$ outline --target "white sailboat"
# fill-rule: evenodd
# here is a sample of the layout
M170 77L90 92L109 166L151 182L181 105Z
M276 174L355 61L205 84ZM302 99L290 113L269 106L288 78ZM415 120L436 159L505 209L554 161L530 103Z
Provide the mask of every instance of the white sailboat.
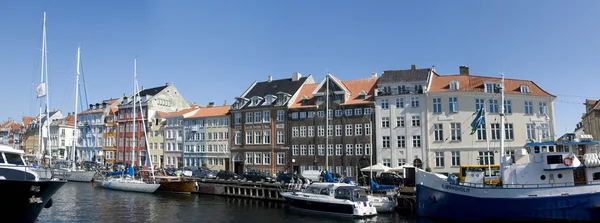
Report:
M155 181L150 182L146 182L140 179L135 179L135 176L133 166L135 163L135 147L137 143L136 137L137 129L135 125L137 115L136 110L137 98L139 98L139 90L137 84L137 59L134 59L134 91L132 104L133 106L133 126L134 132L133 136L132 163L127 172L117 172L109 173L102 179L95 181L97 185L109 189L127 191L147 193L154 193L161 185ZM146 134L144 118L143 112L142 113L142 128ZM151 156L147 155L149 163L151 163ZM140 111L143 111L140 102ZM153 175L153 170L150 171ZM118 177L112 177L114 176L120 176ZM152 165L150 165L151 169Z
M95 171L91 171L76 169L75 160L75 147L77 140L78 136L77 129L77 117L78 107L77 105L79 93L79 79L80 75L81 51L80 46L78 46L77 53L77 69L76 74L75 97L75 101L74 124L74 129L75 133L73 139L73 147L70 152L70 166L57 166L53 171L53 177L69 181L84 182L91 182L96 173Z

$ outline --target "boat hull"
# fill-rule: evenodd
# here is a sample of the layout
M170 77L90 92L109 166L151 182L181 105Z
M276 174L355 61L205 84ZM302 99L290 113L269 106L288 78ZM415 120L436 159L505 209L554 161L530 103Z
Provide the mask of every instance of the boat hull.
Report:
M52 179L52 170L50 169L40 168L36 168L32 167L31 170L37 173L39 179L43 179L48 180Z
M93 179L96 173L95 171L75 171L59 170L55 170L53 174L53 177L58 178L63 180L79 182L91 182Z
M5 214L1 217L3 222L35 222L43 208L46 206L52 195L54 195L67 181L49 181L43 180L37 181L15 180L0 180L0 197L2 197L5 202L0 202L0 210ZM41 198L36 202L31 202L30 197ZM39 192L37 190L39 186Z
M183 193L191 193L191 192L194 188L196 184L195 181L172 181L170 182L160 182L160 187L157 189L162 192Z
M420 216L465 222L505 221L509 220L528 221L591 221L598 222L600 218L600 192L600 184L592 185L572 186L529 188L497 188L473 187L451 184L429 173L418 173L417 177L416 200L416 214Z
M145 193L154 193L160 186L160 184L135 183L129 181L113 180L107 180L101 179L103 180L98 180L94 181L96 185L104 188L114 190L127 191Z
M354 203L344 203L346 204L319 201L315 199L304 199L300 196L293 195L290 193L283 193L282 196L287 202L291 208L296 209L301 211L305 211L323 214L339 216L344 217L366 217L373 216L377 214L375 208L365 206L366 209L371 209L371 211L364 211L354 207ZM369 205L364 202L364 205Z
M397 201L398 200L393 197L379 197L373 196L369 197L369 201L371 201L373 205L376 209L378 213L385 213L394 212L395 208L397 205Z

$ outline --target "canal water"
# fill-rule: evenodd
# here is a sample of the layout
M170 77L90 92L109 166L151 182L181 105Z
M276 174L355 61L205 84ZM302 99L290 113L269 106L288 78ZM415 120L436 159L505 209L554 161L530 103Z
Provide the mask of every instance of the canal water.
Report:
M53 197L53 206L48 209L44 209L38 218L38 222L117 222L121 223L130 222L138 223L143 222L176 223L183 222L214 223L247 223L260 222L311 223L374 222L383 223L387 222L410 223L423 222L404 217L397 213L389 214L380 214L375 217L367 219L342 219L334 217L316 216L288 209L283 202L270 202L247 199L225 197L209 195L157 193L153 194L146 194L129 192L113 191L102 188L94 188L91 183L68 182Z

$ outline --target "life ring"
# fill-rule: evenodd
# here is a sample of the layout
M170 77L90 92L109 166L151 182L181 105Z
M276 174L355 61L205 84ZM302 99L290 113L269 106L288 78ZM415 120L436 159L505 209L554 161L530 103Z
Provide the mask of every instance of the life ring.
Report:
M564 165L567 166L571 166L573 162L573 158L569 157L565 157L563 160ZM568 163L567 161L568 159Z

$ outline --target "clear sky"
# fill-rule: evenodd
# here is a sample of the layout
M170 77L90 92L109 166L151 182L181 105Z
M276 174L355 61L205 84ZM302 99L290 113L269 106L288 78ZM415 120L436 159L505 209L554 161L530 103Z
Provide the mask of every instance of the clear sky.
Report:
M555 121L558 135L573 130L584 111L584 98L600 98L596 65L600 59L599 1L349 1L323 1L315 0L293 1L264 0L250 1L129 1L115 0L93 1L25 1L0 1L0 74L2 78L0 90L4 105L0 112L1 119L37 114L38 105L33 88L39 83L42 14L45 9L48 14L47 23L51 109L58 108L64 113L73 111L76 47L81 44L89 103L132 92L133 59L137 54L139 83L147 88L173 82L189 102L222 104L226 100L230 103L255 80L265 81L270 74L274 79L291 77L292 73L312 74L320 81L328 71L343 80L369 77L371 73L391 69L408 69L412 63L422 67L435 66L439 74L456 74L460 64L469 66L473 75L497 76L503 71L508 78L530 79L557 97Z

